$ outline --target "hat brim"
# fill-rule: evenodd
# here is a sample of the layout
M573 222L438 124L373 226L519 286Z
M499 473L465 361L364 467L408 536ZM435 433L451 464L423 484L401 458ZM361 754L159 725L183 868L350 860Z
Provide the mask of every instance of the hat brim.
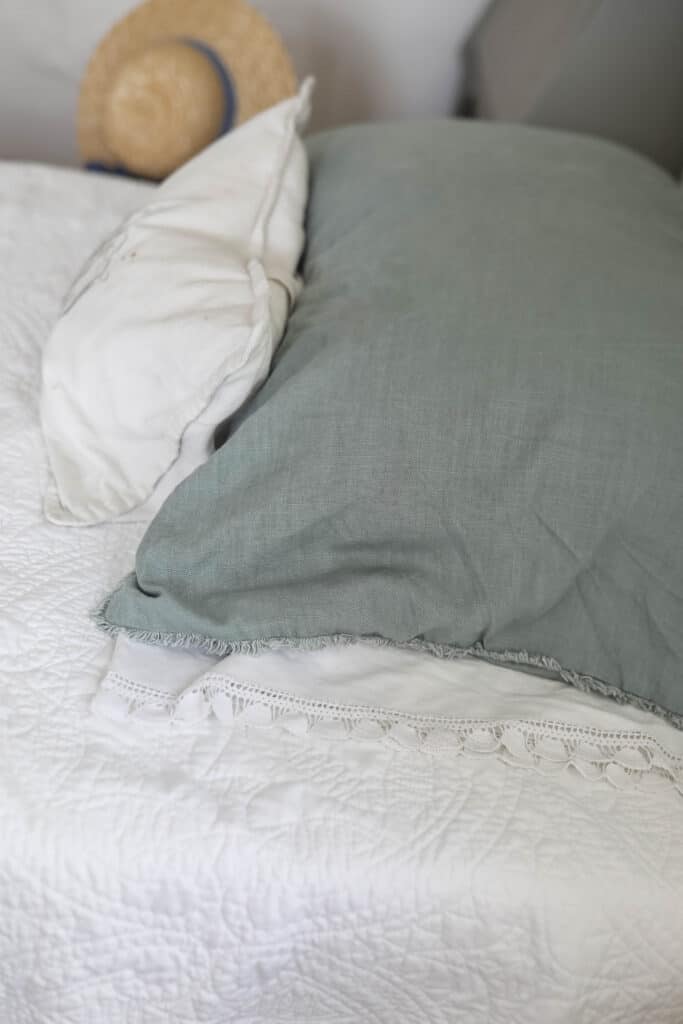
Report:
M235 126L297 92L297 78L289 56L279 36L264 17L241 0L147 0L116 24L101 41L88 64L81 86L78 114L78 146L83 162L109 166L117 164L116 157L107 147L103 131L105 105L111 83L118 70L130 57L156 43L173 39L195 40L210 47L226 68L235 92Z

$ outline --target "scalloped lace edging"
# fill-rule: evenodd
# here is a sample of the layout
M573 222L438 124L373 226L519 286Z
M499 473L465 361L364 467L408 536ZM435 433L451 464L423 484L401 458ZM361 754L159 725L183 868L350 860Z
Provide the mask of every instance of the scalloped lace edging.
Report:
M563 666L554 657L516 649L490 650L477 643L469 647L438 643L415 638L407 641L398 641L377 635L359 635L341 633L306 637L270 637L259 639L236 641L223 640L195 633L182 633L143 629L113 624L106 618L108 606L116 592L137 578L132 571L119 585L92 613L92 619L97 627L112 637L123 635L131 640L162 647L190 650L206 655L222 658L232 654L257 654L268 651L285 650L321 650L327 647L343 647L360 643L375 648L392 648L398 650L423 652L445 660L459 659L468 656L496 665L525 666L541 669L582 691L610 698L620 704L629 705L643 712L655 714L683 732L683 715L669 710L649 699L621 689L598 678Z
M640 730L606 730L551 720L499 719L474 719L416 714L380 707L331 703L303 698L210 672L177 696L135 682L116 672L109 672L102 681L96 704L111 717L170 723L191 722L213 716L226 726L234 723L260 728L280 728L294 735L314 733L325 739L375 741L429 755L494 757L512 766L527 768L548 776L571 769L590 781L602 781L619 790L671 785L683 796L683 758L670 753L655 738Z

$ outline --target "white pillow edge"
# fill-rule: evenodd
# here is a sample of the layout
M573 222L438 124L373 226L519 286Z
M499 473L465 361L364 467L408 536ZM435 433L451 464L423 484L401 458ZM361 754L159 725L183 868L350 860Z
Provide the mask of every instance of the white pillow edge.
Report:
M275 346L280 342L273 339L274 329L268 301L269 281L263 260L267 226L274 211L291 151L297 140L300 128L306 124L310 116L315 79L310 75L301 84L280 141L268 186L264 191L249 238L249 255L244 268L252 289L253 328L250 334L239 366L230 368L234 373L244 366L253 353L256 346L264 337L264 332L269 332L266 342ZM218 373L218 381L209 393L201 396L178 438L175 453L166 466L159 474L145 496L117 512L108 511L90 518L79 518L62 502L57 483L48 457L47 464L48 477L44 493L43 514L52 525L78 527L95 526L117 521L145 522L152 518L156 511L145 511L145 506L153 501L154 493L165 476L177 462L182 453L183 439L187 430L209 406L228 375ZM274 279L285 288L290 297L289 312L301 288L299 276L294 273L290 280ZM138 509L139 517L133 516Z

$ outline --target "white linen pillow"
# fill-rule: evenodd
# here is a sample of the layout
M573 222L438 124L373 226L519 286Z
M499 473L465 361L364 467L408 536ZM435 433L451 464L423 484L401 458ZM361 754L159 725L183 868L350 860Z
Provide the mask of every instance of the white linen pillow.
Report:
M118 518L145 519L153 515L171 490L211 454L215 426L234 413L264 380L300 286L296 271L304 240L303 222L307 197L308 172L306 153L299 134L308 120L313 82L309 78L296 96L258 115L199 154L158 187L151 202L133 215L92 255L65 299L64 308L44 351L41 420L52 476L45 499L46 518L63 525L93 524Z

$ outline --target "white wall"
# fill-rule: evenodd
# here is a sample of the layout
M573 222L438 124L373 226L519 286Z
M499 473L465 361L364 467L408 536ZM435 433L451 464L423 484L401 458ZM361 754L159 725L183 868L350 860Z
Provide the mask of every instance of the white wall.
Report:
M452 114L460 79L459 53L463 43L487 0L252 0L283 34L300 74L313 73L319 79L313 127L319 128L350 121L404 116ZM0 157L73 163L76 159L75 114L79 81L91 51L108 27L135 4L135 0L0 0Z
M452 114L460 80L460 50L479 14L486 5L486 0L255 0L255 5L264 12L279 29L287 42L300 72L311 71L318 79L315 126L320 127L351 121L430 114Z

